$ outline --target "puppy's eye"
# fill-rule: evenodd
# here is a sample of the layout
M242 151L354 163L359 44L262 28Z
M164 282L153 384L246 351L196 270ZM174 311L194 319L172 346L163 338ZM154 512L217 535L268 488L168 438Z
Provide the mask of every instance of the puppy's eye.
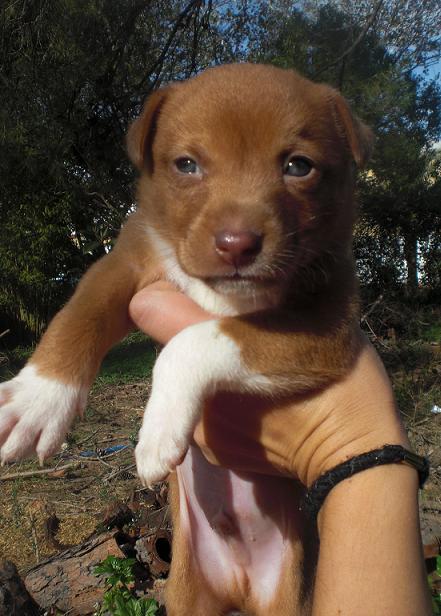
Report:
M180 157L174 161L175 166L177 170L181 173L186 174L196 174L200 172L200 168L194 160L188 157Z
M283 170L284 174L293 177L304 177L308 175L311 171L313 167L311 163L306 159L302 157L294 156L285 161Z

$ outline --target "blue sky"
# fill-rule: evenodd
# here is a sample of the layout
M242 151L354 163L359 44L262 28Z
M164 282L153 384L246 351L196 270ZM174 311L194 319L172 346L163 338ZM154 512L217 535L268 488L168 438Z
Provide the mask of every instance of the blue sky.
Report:
M441 88L441 59L437 63L429 67L427 70L426 78L430 79L437 79ZM441 140L433 144L436 149L441 149ZM422 69L418 69L414 71L418 75L424 75L424 71Z

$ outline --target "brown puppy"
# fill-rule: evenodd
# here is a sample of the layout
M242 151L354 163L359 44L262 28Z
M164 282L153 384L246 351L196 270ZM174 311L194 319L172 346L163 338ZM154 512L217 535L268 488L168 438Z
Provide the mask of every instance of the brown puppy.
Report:
M221 390L272 396L306 392L326 386L346 373L359 349L357 293L351 253L354 177L353 163L362 164L368 156L371 142L370 133L351 113L343 97L327 86L314 84L293 72L266 66L242 64L213 68L189 81L164 88L152 95L128 135L129 154L140 171L138 211L126 222L114 250L88 271L68 305L55 317L28 365L11 381L0 387L0 442L3 463L36 452L41 460L58 449L74 416L83 410L88 390L105 352L129 330L128 304L136 291L164 276L219 318L187 328L173 339L160 354L154 370L153 388L135 451L139 475L146 485L164 478L184 460L178 470L179 495L174 498L175 546L167 603L169 616L184 614L218 615L237 608L249 614L295 614L299 604L300 583L293 566L302 558L293 513L296 505L285 479L240 475L210 466L195 447L188 448L205 400Z

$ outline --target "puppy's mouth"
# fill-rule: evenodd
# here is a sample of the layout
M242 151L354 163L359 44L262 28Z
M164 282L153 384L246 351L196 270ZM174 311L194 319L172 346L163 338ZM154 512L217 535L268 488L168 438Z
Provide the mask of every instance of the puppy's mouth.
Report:
M222 294L241 295L253 295L267 291L280 286L280 279L273 277L267 277L255 275L247 275L236 272L232 274L220 276L210 276L204 278L204 282L214 290Z

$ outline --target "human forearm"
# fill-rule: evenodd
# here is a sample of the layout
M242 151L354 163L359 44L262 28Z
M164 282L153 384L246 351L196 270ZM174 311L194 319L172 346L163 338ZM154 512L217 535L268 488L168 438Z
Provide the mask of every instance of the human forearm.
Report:
M320 548L313 604L313 616L430 616L431 610L424 570L419 527L417 494L418 480L415 470L403 464L392 464L362 472L340 483L330 492L323 505L318 518Z

